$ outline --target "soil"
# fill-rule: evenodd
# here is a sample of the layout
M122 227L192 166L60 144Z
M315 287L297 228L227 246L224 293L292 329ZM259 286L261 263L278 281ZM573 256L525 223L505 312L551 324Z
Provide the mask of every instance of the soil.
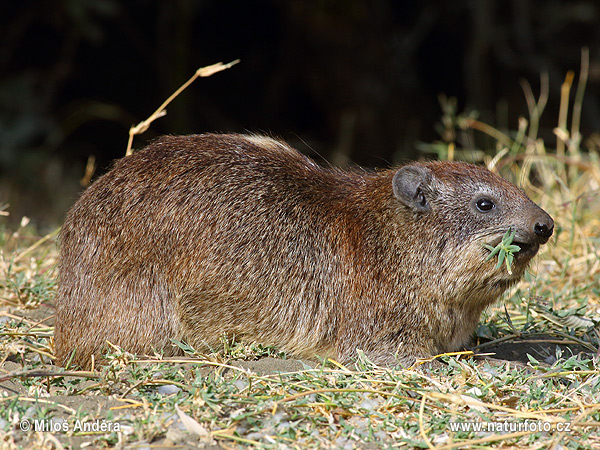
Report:
M501 343L490 345L480 346L477 353L482 355L477 359L487 360L495 365L508 363L518 367L527 367L530 362L529 355L536 360L543 366L551 366L557 359L557 354L562 354L561 359L567 359L577 354L580 358L591 358L596 355L587 348L574 342L567 345L563 341L557 342L556 338L552 336L540 334L541 335L528 335L527 337L517 338Z

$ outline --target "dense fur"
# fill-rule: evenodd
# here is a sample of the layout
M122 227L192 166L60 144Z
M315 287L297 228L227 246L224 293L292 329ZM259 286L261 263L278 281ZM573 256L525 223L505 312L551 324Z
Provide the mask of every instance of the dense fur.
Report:
M481 167L460 163L439 162L417 163L400 168L369 173L324 169L281 142L259 136L209 135L163 137L145 149L121 160L85 192L69 213L62 229L55 343L58 362L64 364L75 351L74 363L88 367L91 355L99 356L107 340L133 353L173 352L172 338L184 340L200 349L217 345L223 334L279 347L298 356L326 355L348 363L360 348L377 364L410 364L415 358L458 349L468 341L484 308L521 277L529 260L552 233L552 219L518 188ZM483 243L495 245L509 227L517 231L516 240L523 244L524 250L517 254L512 276L486 259ZM483 196L494 200L495 210L482 214L474 203Z

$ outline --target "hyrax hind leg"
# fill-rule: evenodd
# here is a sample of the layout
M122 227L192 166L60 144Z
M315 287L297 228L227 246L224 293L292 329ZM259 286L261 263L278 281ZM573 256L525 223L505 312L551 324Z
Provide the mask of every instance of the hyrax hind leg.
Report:
M70 360L72 364L88 369L91 365L92 355L96 361L101 361L103 355L110 347L107 342L121 347L127 351L136 354L152 354L155 350L167 356L178 352L170 343L170 338L177 338L178 325L169 291L159 283L147 283L145 289L134 280L129 283L127 279L95 279L93 285L81 287L83 276L73 276L74 282L60 286L57 295L57 324L55 330L55 349L58 362L63 365Z
M182 340L199 352L212 351L218 348L224 336L241 339L246 338L252 339L261 336L257 329L259 312L250 306L253 302L243 301L231 292L225 292L223 288L211 287L209 283L189 289L175 298L175 312L178 322L178 334Z

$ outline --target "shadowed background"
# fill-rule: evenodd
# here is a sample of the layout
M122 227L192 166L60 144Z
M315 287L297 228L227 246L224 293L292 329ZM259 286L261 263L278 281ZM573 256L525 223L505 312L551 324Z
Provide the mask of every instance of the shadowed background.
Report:
M548 73L550 98L542 120L540 135L550 139L557 122L561 83L569 70L579 71L582 47L590 48L590 70L581 123L583 137L600 129L600 6L596 1L494 0L458 0L451 2L375 0L302 1L262 0L247 2L175 0L165 1L135 0L33 0L1 3L0 20L0 204L9 204L9 221L17 222L26 214L42 229L59 225L65 212L77 197L87 157L96 156L96 176L106 171L113 159L124 155L129 127L145 119L200 66L241 59L232 69L195 82L167 108L168 115L154 122L151 129L133 142L137 149L161 133L266 132L282 138L310 156L340 165L385 166L415 158L436 156L420 152L420 143L439 140L440 94L457 99L458 110L477 110L480 119L504 130L517 130L518 118L528 113L520 81L528 80L536 96L540 89L540 74Z

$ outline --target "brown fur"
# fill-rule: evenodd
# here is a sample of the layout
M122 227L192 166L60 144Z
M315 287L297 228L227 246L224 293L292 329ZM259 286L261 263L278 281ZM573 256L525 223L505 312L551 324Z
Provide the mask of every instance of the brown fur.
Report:
M273 139L255 136L211 134L161 138L143 150L120 160L88 189L70 211L62 230L55 344L59 364L64 364L75 350L74 363L88 367L91 355L99 356L107 340L139 355L157 350L173 354L172 338L181 339L199 348L217 345L223 334L245 340L275 345L298 356L326 355L348 363L360 348L377 364L410 364L415 358L458 349L468 342L482 311L521 277L530 259L552 233L552 219L515 186L483 168L462 163L428 162L371 173L322 168L290 147ZM517 231L516 241L529 245L517 254L512 276L487 259L483 243L495 245L509 227ZM494 199L498 211L485 214L476 211L473 202L483 195ZM544 233L535 233L535 225L545 225Z

